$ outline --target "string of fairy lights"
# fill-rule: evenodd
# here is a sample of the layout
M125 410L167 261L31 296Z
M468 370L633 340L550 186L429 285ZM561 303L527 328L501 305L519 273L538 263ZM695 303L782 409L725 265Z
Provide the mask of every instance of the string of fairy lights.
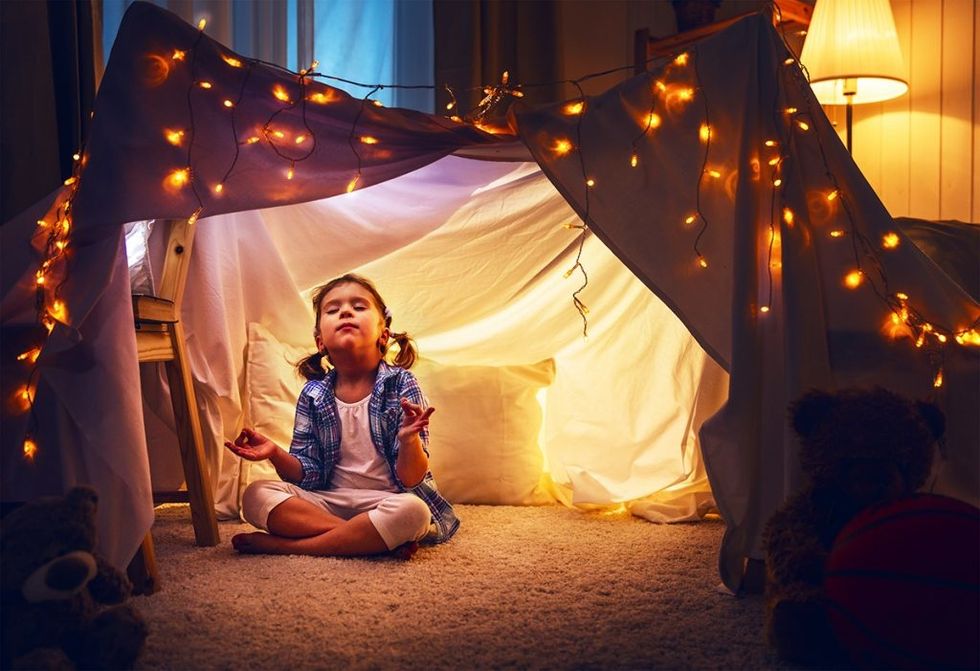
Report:
M371 97L383 88L442 89L448 94L447 119L452 124L468 123L489 133L501 130L489 122L492 112L511 98L523 98L525 88L566 84L576 87L578 97L560 107L561 114L575 116L575 141L559 136L548 149L558 158L576 154L584 190L581 223L565 223L565 228L578 231L575 263L563 274L567 278L578 270L583 282L572 294L572 303L583 319L583 336L588 337L588 308L580 297L590 280L581 259L592 222L591 192L598 186L589 169L583 145L582 125L591 108L581 84L591 79L635 68L631 65L589 74L577 79L535 84L512 84L506 71L498 83L481 87L484 96L473 110L459 117L456 90L449 86L365 84L317 72L317 61L296 73L264 61L236 56L221 48L220 57L229 67L244 70L236 98L222 98L219 104L228 109L235 152L221 179L209 187L216 196L223 193L244 148L263 142L285 163L284 179L293 180L297 164L312 157L318 141L308 118L308 103L324 105L339 99L338 90L325 85L311 86L311 80L326 79L368 88L349 129L348 144L356 160L356 169L346 187L348 194L358 188L363 172L361 148L382 143L382 138L358 134L359 124L368 105L382 105ZM843 285L850 290L867 284L888 307L892 336L909 335L918 349L928 345L936 366L934 387L943 385L943 349L951 340L961 345L980 346L980 320L957 330L930 322L911 303L908 293L891 290L877 251L893 250L901 243L897 232L887 232L877 246L856 227L849 199L831 170L820 133L814 133L830 190L822 197L845 212L846 228L834 228L828 233L832 239L850 238L855 265L844 274ZM17 390L18 399L31 416L23 445L24 459L33 460L36 453L34 406L36 364L47 336L58 322L69 324L68 310L61 295L73 223L71 208L87 158L83 151L74 156L73 174L65 183L67 191L38 223L35 235L43 238L40 264L35 274L37 322L42 339L16 357L31 368L25 385ZM682 222L681 231L699 223L691 245L696 268L709 269L709 261L700 246L710 227L702 207L701 192L706 179L719 179L722 173L709 166L714 130L709 119L710 105L701 81L697 46L670 57L651 58L646 64L658 62L664 72L682 72L693 62L694 84L665 80L655 68L646 72L650 103L628 148L627 165L638 168L642 143L664 125L660 107L670 108L671 100L685 105L700 95L703 112L698 134L704 149L691 212ZM778 76L772 120L777 137L765 139L759 149L770 170L771 199L766 257L768 282L766 301L760 301L758 312L763 316L773 309L774 268L781 268L779 224L794 227L797 216L782 194L783 175L793 131L806 134L812 127L814 96L804 96L805 111L789 106L779 109L782 76ZM195 94L213 89L213 82L199 78L197 58L206 23L202 20L190 54L190 83L187 88L188 128L163 128L164 139L175 147L186 146L186 165L172 169L164 183L173 192L189 187L196 204L186 221L193 226L206 207L198 187L205 186L192 169L195 134ZM271 94L282 104L261 125L260 132L240 133L235 112L244 99L254 66L271 66L297 82L299 95L290 92L282 81L274 85ZM293 110L300 106L301 129L290 136L275 122L280 115ZM781 63L799 85L808 85L808 76L794 54ZM176 67L189 61L187 50L173 49L168 66ZM784 47L792 53L784 37Z

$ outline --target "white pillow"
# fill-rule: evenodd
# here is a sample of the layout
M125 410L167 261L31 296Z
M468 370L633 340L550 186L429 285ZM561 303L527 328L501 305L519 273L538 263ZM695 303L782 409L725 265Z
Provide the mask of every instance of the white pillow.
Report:
M491 367L487 366L447 366L423 358L412 368L430 404L436 408L430 423L430 468L440 492L450 501L456 503L514 505L537 505L555 502L546 485L543 453L538 444L543 414L536 395L539 390L551 384L555 374L555 360L550 359L531 365Z
M417 376L429 403L436 408L430 424L430 467L440 492L452 502L509 505L541 505L555 501L546 484L543 455L538 442L543 415L536 396L540 389L551 384L556 370L552 358L532 365L492 367L488 366L448 366L422 358L410 371ZM292 346L279 342L263 325L251 322L248 328L248 346L246 366L247 407L246 424L287 450L291 440L296 400L306 380L295 371L294 363L313 352L312 347ZM278 478L270 462L242 462L241 489L254 480Z

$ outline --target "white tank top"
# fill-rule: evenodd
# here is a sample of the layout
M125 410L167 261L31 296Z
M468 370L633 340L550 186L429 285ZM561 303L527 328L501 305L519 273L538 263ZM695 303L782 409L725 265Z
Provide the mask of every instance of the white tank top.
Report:
M398 491L393 482L387 462L375 447L371 439L369 418L370 395L354 403L346 403L335 398L341 430L340 458L335 466L331 480L331 489L363 489L386 491Z

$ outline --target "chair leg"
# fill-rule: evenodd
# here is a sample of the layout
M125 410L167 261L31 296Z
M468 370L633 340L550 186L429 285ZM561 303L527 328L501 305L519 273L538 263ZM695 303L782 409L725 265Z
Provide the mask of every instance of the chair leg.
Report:
M184 472L188 493L196 542L200 546L213 546L220 542L213 499L213 493L204 454L203 435L197 410L196 396L193 387L193 380L184 347L184 333L181 323L172 324L171 332L173 341L174 359L165 363L168 378Z
M127 575L132 585L132 594L148 596L160 590L160 581L155 556L152 534L148 531L140 547L127 568Z

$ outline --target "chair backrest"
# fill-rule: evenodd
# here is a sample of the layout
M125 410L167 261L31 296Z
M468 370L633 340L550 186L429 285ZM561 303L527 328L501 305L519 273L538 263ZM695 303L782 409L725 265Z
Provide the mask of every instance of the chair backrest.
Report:
M195 232L196 224L189 223L187 219L157 220L168 226L166 252L160 284L155 293L157 297L174 302L175 311L179 315L189 267Z

